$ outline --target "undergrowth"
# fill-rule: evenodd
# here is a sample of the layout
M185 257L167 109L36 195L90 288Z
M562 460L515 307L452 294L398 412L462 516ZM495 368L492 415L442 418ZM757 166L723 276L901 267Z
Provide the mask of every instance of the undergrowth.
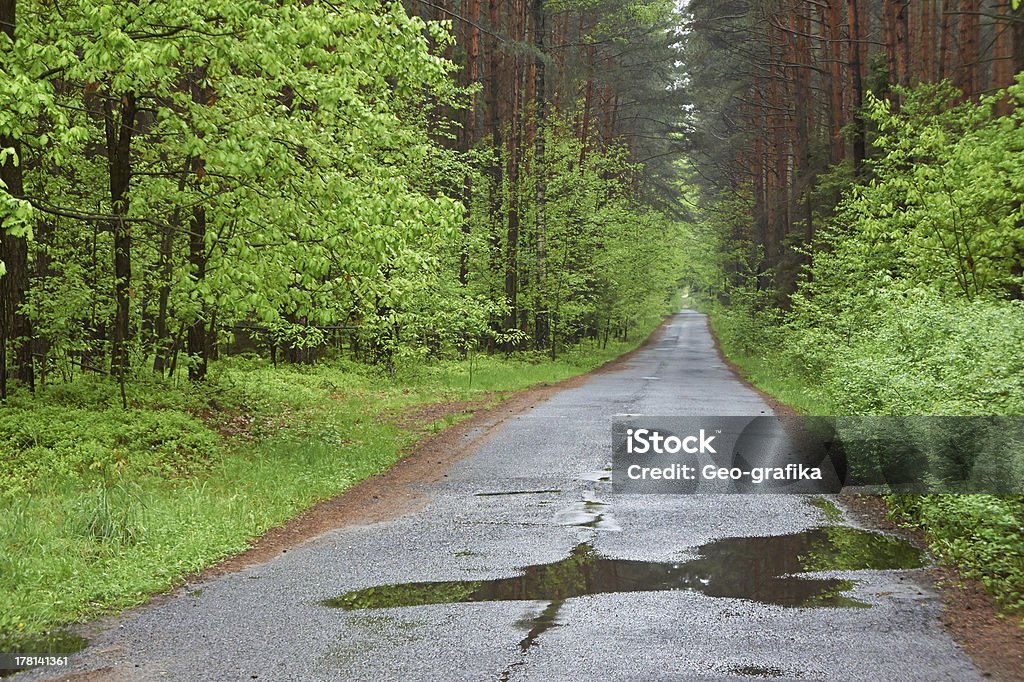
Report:
M596 367L635 346L635 342L580 346L553 362L538 356L478 355L463 361L420 362L403 366L393 380L380 368L340 360L308 366L284 365L275 368L257 358L230 358L214 364L206 383L196 386L181 378L162 380L140 374L127 383L129 410L122 410L116 386L102 377L82 376L69 384L48 385L34 396L15 392L0 415L0 572L0 650L18 650L18 644L63 625L145 601L150 594L169 589L191 574L245 550L253 539L319 501L388 468L422 435L446 426L466 415L443 415L436 424L403 428L393 416L434 403L469 401L483 406L521 388L556 382Z
M1019 302L949 300L915 291L905 296L829 316L798 307L788 313L711 305L712 323L724 351L753 383L806 415L1024 415L1024 357L1019 352L1024 335L1024 317ZM959 568L963 575L981 581L1005 611L1024 615L1024 496L956 495L887 495L892 516L900 522L923 529L933 553L942 561ZM1009 452L1006 466L1020 468Z

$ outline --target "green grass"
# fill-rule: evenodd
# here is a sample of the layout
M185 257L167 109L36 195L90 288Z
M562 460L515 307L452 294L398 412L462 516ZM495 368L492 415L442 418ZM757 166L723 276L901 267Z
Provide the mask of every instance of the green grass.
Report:
M117 388L102 379L85 376L68 385L49 386L34 397L16 393L0 412L0 572L0 640L7 650L57 627L146 601L148 596L180 584L184 577L245 550L254 538L314 504L390 467L422 434L443 428L463 417L448 414L434 424L403 431L395 417L420 406L447 401L495 402L510 392L584 373L638 345L634 342L575 348L557 361L482 355L473 358L472 381L468 360L424 363L402 367L393 382L377 369L347 362L273 368L258 360L231 359L214 364L209 382L197 388L184 381L161 381L141 374L128 384L129 411L121 410Z
M819 398L811 393L806 386L792 375L784 372L779 372L778 364L771 358L741 352L731 340L727 333L723 333L721 321L717 318L712 316L712 327L718 339L723 352L730 361L738 368L742 376L759 389L773 396L802 415L827 415L832 413Z

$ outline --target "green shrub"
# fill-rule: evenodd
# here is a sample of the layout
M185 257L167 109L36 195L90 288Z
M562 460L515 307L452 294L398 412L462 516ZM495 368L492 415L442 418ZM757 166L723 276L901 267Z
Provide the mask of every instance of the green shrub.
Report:
M811 267L785 311L773 310L770 295L754 290L752 280L727 292L731 307L715 309L715 326L725 350L743 366L752 380L807 413L846 415L1024 415L1024 304L1019 298L1024 235L1024 106L1015 107L1007 117L995 116L992 99L979 103L962 102L955 91L942 84L908 91L899 110L882 101L869 102L868 114L879 129L879 158L872 163L870 181L845 192L833 221L820 229ZM1005 608L1024 607L1024 498L983 495L892 497L893 508L903 519L924 528L937 555L985 583ZM1013 483L1024 480L1024 458L1012 446L1002 456L1000 473ZM1008 95L1024 105L1024 73Z

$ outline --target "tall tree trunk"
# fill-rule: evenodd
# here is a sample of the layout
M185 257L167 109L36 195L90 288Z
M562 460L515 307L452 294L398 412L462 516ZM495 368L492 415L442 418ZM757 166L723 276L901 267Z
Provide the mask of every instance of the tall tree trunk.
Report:
M502 155L504 144L502 127L502 102L501 95L503 83L501 79L501 69L502 61L498 46L497 34L500 29L498 6L497 0L486 0L488 31L485 35L484 53L488 54L484 93L485 102L484 133L490 140L491 151L493 155L487 169L489 181L489 206L491 270L496 273L502 270L502 232L500 218L502 216L504 172ZM502 320L494 320L493 325L498 332L503 331L505 327Z
M197 381L204 379L207 373L208 347L206 336L206 320L208 310L204 303L197 316L188 327L187 338L187 353L189 357L188 371L190 380ZM189 262L193 281L198 284L205 278L206 262L206 210L200 206L193 209L189 230ZM202 168L202 159L195 159L193 163L196 168Z
M952 37L953 29L953 8L952 4L953 0L942 0L941 19L941 32L939 49L938 68L938 80L944 80L952 76L952 63L953 41Z
M908 87L910 83L909 72L909 63L910 59L909 48L909 13L908 0L890 0L892 4L893 35L894 43L893 50L895 61L895 83L903 87Z
M175 230L180 227L180 211L176 208L169 217L162 231L159 252L159 271L158 310L155 325L154 361L153 372L163 375L167 369L173 344L168 326L169 308L169 298L171 290L171 280L173 273L174 240ZM192 169L192 159L188 158L185 162L179 176L178 193L184 192Z
M774 269L774 281L778 288L784 289L783 274L780 267L783 263L783 244L789 225L789 163L791 156L791 141L789 137L790 122L789 105L792 100L789 91L790 80L787 76L787 51L781 48L777 56L780 61L776 64L772 91L774 95L772 106L774 113L773 134L774 174L777 190L774 200L776 207L775 219L770 226L768 245L769 263ZM778 29L777 43L781 47L788 43L782 30Z
M174 228L169 222L164 228L159 249L159 263L158 267L160 280L158 292L158 309L154 327L154 359L153 372L163 375L166 368L170 350L170 341L168 324L169 306L169 300L171 285L170 279L173 273L173 240Z
M858 7L858 0L847 0L847 17L849 36L849 45L848 49L852 84L852 118L854 125L854 132L852 148L852 160L856 177L861 176L863 164L866 154L865 127L863 116L863 93L861 51L860 45L861 37L860 14Z
M189 326L187 336L187 352L190 360L188 369L189 379L193 381L205 380L211 353L211 343L207 331L207 322L211 315L205 304L201 304L199 313ZM197 204L192 211L189 230L189 262L193 281L197 284L205 279L207 259L206 245L207 227L207 219L205 207L201 204ZM210 93L204 82L206 75L206 69L202 68L197 70L191 86L192 103L202 106L207 103ZM201 186L205 171L205 163L203 157L197 156L191 159L191 168L196 186ZM211 320L210 334L213 331Z
M515 85L507 90L509 133L507 143L507 154L506 173L508 188L507 218L505 236L505 279L504 292L508 312L505 325L506 330L519 328L519 269L518 254L520 230L520 199L519 195L520 145L521 128L519 99L522 87L520 75L519 60L516 55L510 55L506 60L508 67L505 73L506 82ZM516 2L508 4L508 19L510 36L514 40L521 40L519 25L522 15Z
M806 245L810 245L814 234L811 190L814 184L815 174L811 164L810 143L813 122L811 101L812 59L810 40L811 22L810 17L803 9L794 6L791 10L791 19L796 31L795 42L794 74L795 98L798 105L795 112L796 119L795 134L795 154L798 171L796 175L798 181L794 188L793 194L795 202L803 199L803 204L806 209L804 216L804 234ZM804 251L804 265L810 265L809 248Z
M930 60L934 47L930 39L931 21L931 0L919 0L918 3L911 5L914 11L912 15L914 27L913 32L914 44L911 49L911 53L916 56L911 75L912 82L929 82L931 78L929 72Z
M545 165L545 122L546 118L545 43L546 19L542 0L532 0L532 8L534 31L534 45L536 52L534 63L534 115L535 119L534 142L534 155L536 235L537 285L539 293L540 309L536 311L534 341L537 348L546 348L549 341L550 331L550 317L547 287L547 255L545 209L546 194ZM555 352L553 336L550 341L553 356Z
M580 154L581 173L582 167L585 162L587 153L591 138L591 113L593 108L595 87L594 74L596 67L596 49L591 43L587 48L587 77L583 105L582 119L579 138L581 143ZM581 34L583 33L581 18Z
M964 93L965 97L971 98L979 92L979 81L978 77L980 56L979 51L979 41L980 23L979 19L980 5L980 0L962 0L961 5L961 12L958 19L960 36L959 41L959 68L957 74L957 84Z
M763 238L760 243L764 252L764 257L761 271L762 279L761 289L768 289L772 285L770 272L775 265L772 241L777 219L779 178L775 171L777 158L781 152L777 138L777 107L779 99L776 94L778 80L774 66L776 62L772 47L774 43L771 28L769 28L768 39L770 69L765 83L766 91L765 131L768 144L765 147L765 206L766 220Z
M888 81L890 85L898 83L898 76L896 70L896 46L897 42L895 32L896 27L895 6L897 0L882 0L881 24L882 40L882 48L886 58L886 62L889 76Z
M840 0L828 0L827 7L823 9L825 13L824 23L827 28L826 33L827 37L826 42L828 59L829 85L828 83L830 125L829 129L831 162L836 163L842 160L844 153L844 146L841 134L841 129L844 123L843 100L843 91L841 41L841 13Z
M0 279L0 400L5 400L7 395L7 347L9 342L13 343L15 355L16 378L34 390L35 377L32 350L32 330L31 321L21 308L27 301L28 287L28 245L26 237L9 234L0 228L0 258L7 271ZM17 158L8 157L0 168L0 180L6 187L6 191L13 196L20 197L24 194L20 140L7 135L0 135L0 150L11 149ZM0 0L0 29L12 43L15 39L17 0Z
M109 181L113 217L108 224L113 236L113 248L115 315L111 351L111 372L123 385L129 365L127 344L130 337L130 305L132 238L130 224L126 219L129 206L129 189L132 175L131 152L137 114L136 94L130 92L123 94L116 108L108 98L104 103L104 109Z
M479 30L477 26L479 19L480 0L463 0L462 8L467 20L465 35L467 56L465 75L467 85L474 85L478 82L479 44ZM466 213L461 226L462 240L459 257L459 282L462 287L468 286L469 265L470 257L469 248L472 222L473 186L471 173L467 172L463 179L462 193ZM463 123L459 136L459 149L463 152L469 151L475 142L477 108L475 91L463 116ZM462 351L465 352L465 343Z
M752 163L754 172L754 245L763 247L767 242L768 225L771 219L770 213L768 158L765 142L769 132L766 117L765 79L755 78L753 90L754 108L754 158ZM756 270L758 287L762 289L764 266L763 260L756 263Z
M52 258L49 250L53 245L53 241L56 230L55 223L50 219L44 219L37 223L34 238L37 245L35 256L34 281L40 283L46 282L54 274L51 269ZM49 363L49 353L51 349L51 340L43 334L34 339L34 353L37 360L38 379L41 386L45 386Z
M1017 74L1024 70L1024 10L1018 9L1015 15L1015 20L1013 24L1013 73Z
M996 22L994 28L996 33L992 67L992 80L991 85L993 89L1004 89L1013 84L1014 70L1014 23L1009 0L1005 0L998 5L999 18ZM997 114L1006 115L1012 112L1013 107L1008 98L1003 98L997 105ZM1024 21L1023 15L1020 20Z
M872 31L873 17L872 6L873 0L858 0L858 22L861 39L859 43L859 56L861 68L861 79L862 83L867 83L869 79L870 75L869 65L870 61L870 39L873 34Z

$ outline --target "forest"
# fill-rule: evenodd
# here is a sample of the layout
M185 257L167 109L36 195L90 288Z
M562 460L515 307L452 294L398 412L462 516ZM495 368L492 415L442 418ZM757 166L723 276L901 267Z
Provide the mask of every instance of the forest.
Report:
M518 389L579 374L637 345L678 302L684 233L676 163L682 154L678 19L670 2L550 2L208 1L1 0L0 10L0 214L3 226L0 287L0 535L6 548L0 566L0 640L48 633L53 626L137 601L228 555L317 501L387 468L418 438Z
M723 349L753 382L806 414L1021 415L1024 402L1024 11L1017 0L350 0L0 0L0 507L0 538L15 551L0 559L0 637L20 637L138 601L239 549L260 532L394 462L413 436L379 419L443 400L491 403L511 391L585 371L638 343L682 304L708 311ZM889 498L892 512L924 529L937 556L985 583L1007 610L1024 607L1024 501L981 495ZM355 443L351 471L332 470L328 443ZM1024 483L1024 461L1014 461L1010 474Z
M1021 415L1024 411L1024 203L1024 14L1016 2L979 0L694 2L687 3L686 76L688 157L695 211L685 260L686 280L706 296L720 341L754 381L806 414L863 415ZM890 497L890 508L927 530L935 553L985 583L1008 608L1020 608L1024 591L1021 550L1024 545L1024 505L1019 497L970 496ZM1020 454L1007 453L1007 477L1020 489L1024 467Z
M144 366L161 376L186 366L191 380L203 379L208 363L239 338L305 361L329 338L361 358L393 367L396 356L474 347L550 351L585 338L625 336L642 313L661 304L675 288L672 257L680 232L672 222L672 121L673 46L666 3L595 7L465 3L458 10L422 3L241 3L40 3L4 2L3 26L16 48L4 52L4 219L3 342L18 383L66 382L82 370L110 374L123 383Z

